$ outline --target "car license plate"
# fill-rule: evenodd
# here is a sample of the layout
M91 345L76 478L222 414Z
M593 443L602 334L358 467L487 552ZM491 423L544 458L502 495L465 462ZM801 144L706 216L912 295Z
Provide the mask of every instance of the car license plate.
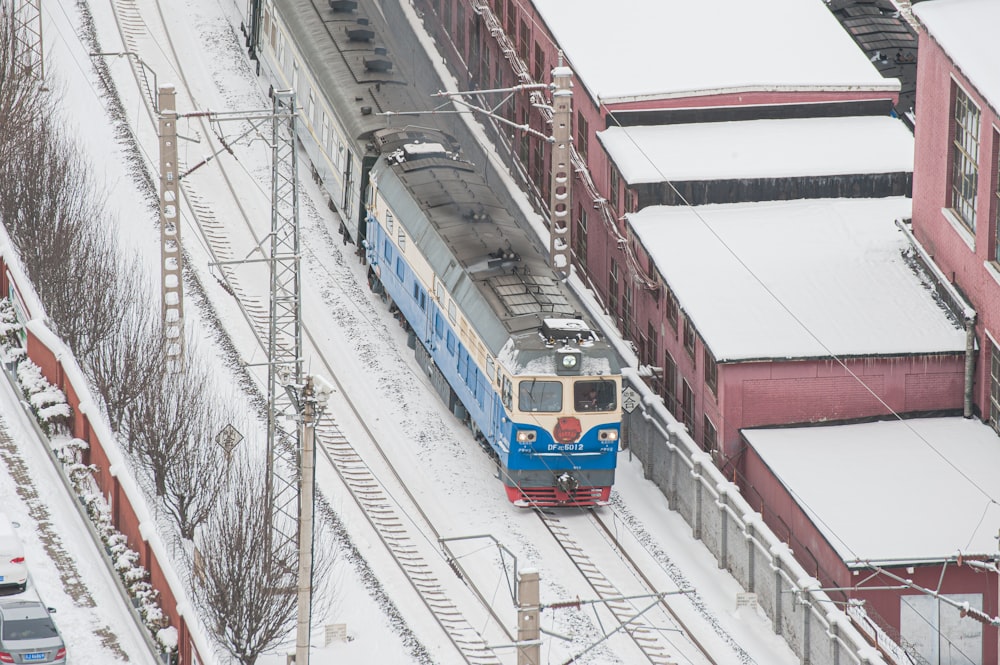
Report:
M23 654L23 658L25 662L44 661L46 658L46 653L42 652L35 653Z

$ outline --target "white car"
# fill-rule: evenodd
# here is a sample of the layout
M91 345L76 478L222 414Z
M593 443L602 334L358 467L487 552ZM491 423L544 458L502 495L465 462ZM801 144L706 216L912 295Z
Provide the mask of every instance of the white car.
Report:
M28 571L22 544L11 522L4 514L0 513L0 590L7 590L12 589L19 592L26 588L28 579Z

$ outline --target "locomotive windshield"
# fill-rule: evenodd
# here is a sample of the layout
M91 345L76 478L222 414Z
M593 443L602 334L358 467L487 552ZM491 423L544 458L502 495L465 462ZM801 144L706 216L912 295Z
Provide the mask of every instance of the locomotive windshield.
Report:
M574 382L574 402L578 411L611 411L617 407L617 394L615 382L606 380L582 380Z
M562 384L556 381L524 380L519 383L518 404L518 409L523 412L559 412L562 408Z

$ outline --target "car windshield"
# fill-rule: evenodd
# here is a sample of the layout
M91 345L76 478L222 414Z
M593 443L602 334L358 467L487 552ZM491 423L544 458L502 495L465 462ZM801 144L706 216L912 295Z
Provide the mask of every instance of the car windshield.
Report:
M9 620L3 622L0 637L1 641L35 640L52 638L58 634L52 621L47 618L37 618L33 619Z

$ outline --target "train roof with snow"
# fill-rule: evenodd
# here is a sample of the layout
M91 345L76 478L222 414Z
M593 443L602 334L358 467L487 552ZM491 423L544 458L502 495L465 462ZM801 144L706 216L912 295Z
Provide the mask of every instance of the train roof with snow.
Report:
M581 302L549 266L539 240L523 229L498 198L480 168L462 158L453 139L443 132L402 128L377 131L373 140L382 153L371 174L384 210L376 210L375 215L391 214L393 220L404 227L408 238L417 248L435 276L492 353L516 374L518 369L540 373L555 373L553 347L567 344L585 349L583 373L618 374L620 367L614 350L594 331Z

